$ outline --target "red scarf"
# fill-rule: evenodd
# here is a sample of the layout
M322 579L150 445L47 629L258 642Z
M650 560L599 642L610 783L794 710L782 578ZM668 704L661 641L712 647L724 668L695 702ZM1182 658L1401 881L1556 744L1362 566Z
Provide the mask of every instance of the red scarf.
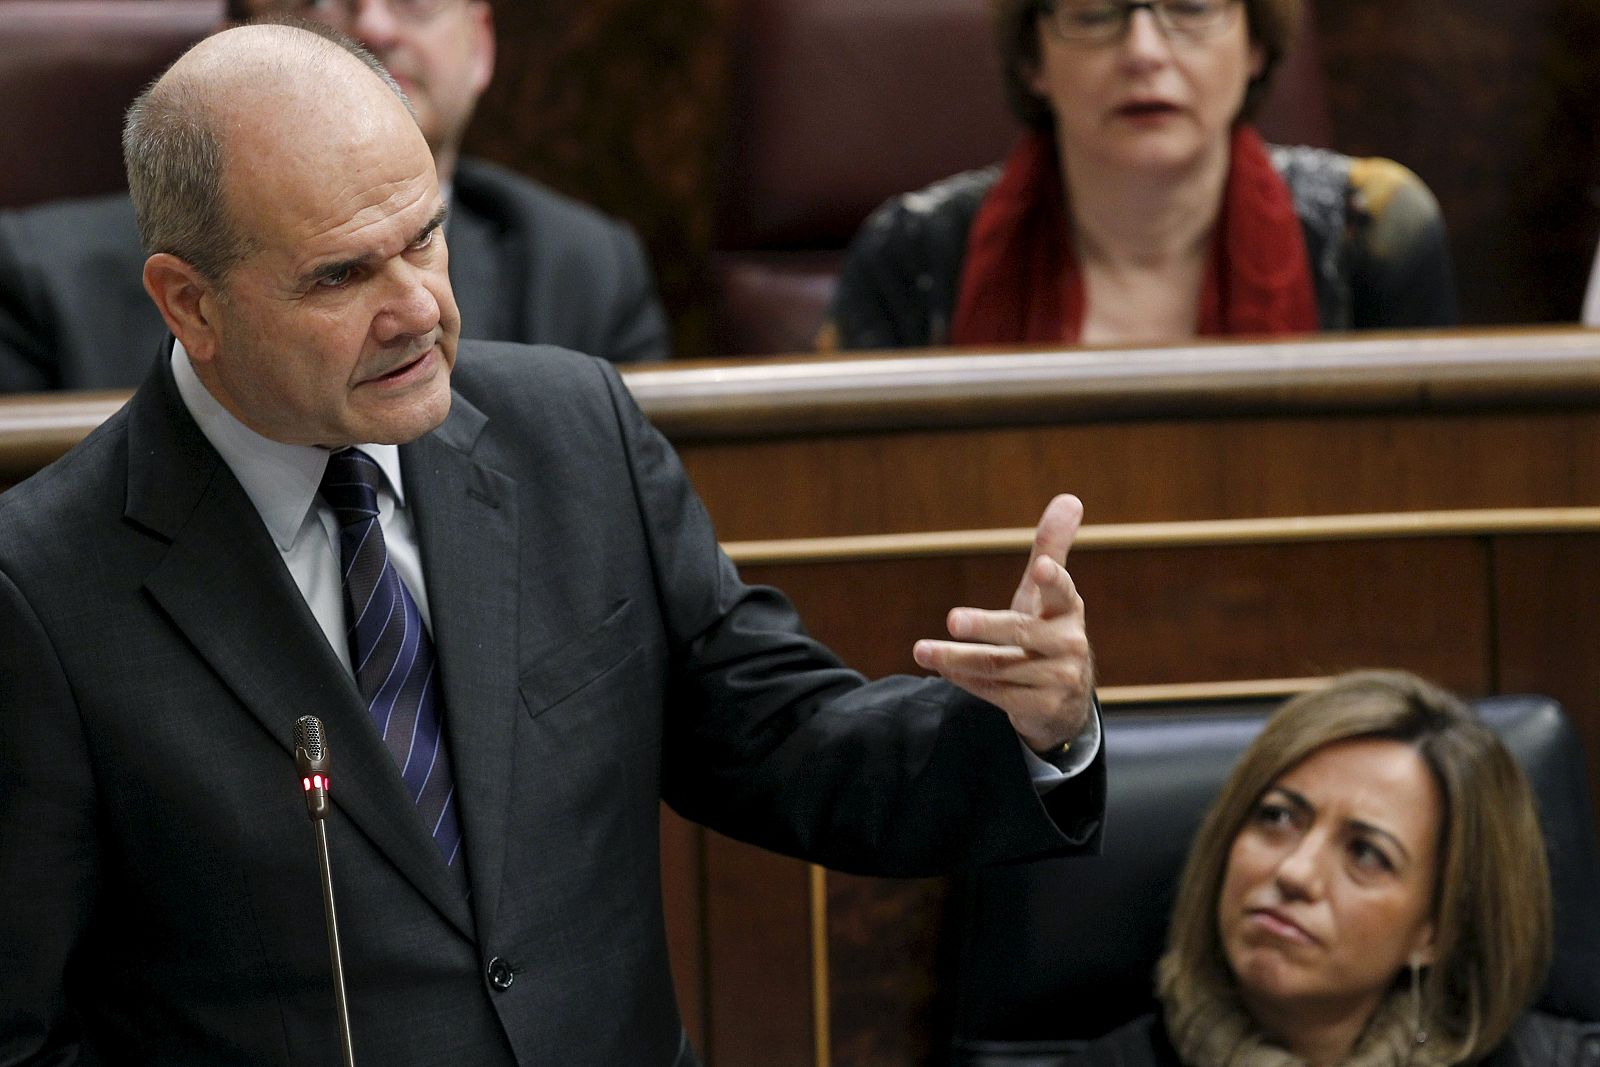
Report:
M969 232L950 341L957 345L1078 342L1086 308L1083 279L1067 235L1060 170L1053 136L1029 132L1012 150L1000 179L983 200ZM1287 186L1272 166L1258 133L1241 123L1232 133L1228 176L1202 288L1197 334L1204 336L1302 333L1317 330L1318 312L1303 233Z

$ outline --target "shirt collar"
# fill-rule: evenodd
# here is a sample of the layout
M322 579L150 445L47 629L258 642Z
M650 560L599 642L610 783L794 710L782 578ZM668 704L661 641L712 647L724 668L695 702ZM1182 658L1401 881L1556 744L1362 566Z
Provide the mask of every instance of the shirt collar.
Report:
M200 381L181 342L174 339L171 366L180 396L207 440L216 448L252 501L279 550L288 552L314 502L330 451L322 447L285 444L260 435L233 416ZM398 505L405 504L397 445L388 444L364 444L357 446L375 460L384 473Z

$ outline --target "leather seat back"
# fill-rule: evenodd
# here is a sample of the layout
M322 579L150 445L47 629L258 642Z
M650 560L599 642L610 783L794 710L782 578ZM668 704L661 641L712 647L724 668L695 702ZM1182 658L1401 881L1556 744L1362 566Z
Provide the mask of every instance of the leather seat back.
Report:
M221 23L223 0L2 0L0 8L0 99L6 102L0 114L0 207L17 207L52 199L112 192L125 188L120 139L123 114L135 95L187 47Z

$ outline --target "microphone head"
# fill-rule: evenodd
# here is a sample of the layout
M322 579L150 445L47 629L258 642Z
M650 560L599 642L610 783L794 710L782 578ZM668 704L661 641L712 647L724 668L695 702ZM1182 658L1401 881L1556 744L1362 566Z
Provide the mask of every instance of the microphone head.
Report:
M296 765L301 778L310 817L314 821L324 820L329 810L328 787L328 754L323 735L323 724L315 716L303 716L296 721L294 744Z
M295 724L295 755L297 767L302 776L318 773L326 774L328 767L328 757L323 734L323 725L317 717L308 715L298 719Z

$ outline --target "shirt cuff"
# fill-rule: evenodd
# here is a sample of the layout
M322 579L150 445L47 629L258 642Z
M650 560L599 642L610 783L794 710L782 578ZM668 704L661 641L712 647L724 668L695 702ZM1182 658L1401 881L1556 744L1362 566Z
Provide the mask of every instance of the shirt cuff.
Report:
M1102 733L1099 707L1097 697L1091 697L1091 715L1080 734L1049 759L1040 756L1019 739L1032 782L1041 795L1080 773L1094 761L1101 747Z

